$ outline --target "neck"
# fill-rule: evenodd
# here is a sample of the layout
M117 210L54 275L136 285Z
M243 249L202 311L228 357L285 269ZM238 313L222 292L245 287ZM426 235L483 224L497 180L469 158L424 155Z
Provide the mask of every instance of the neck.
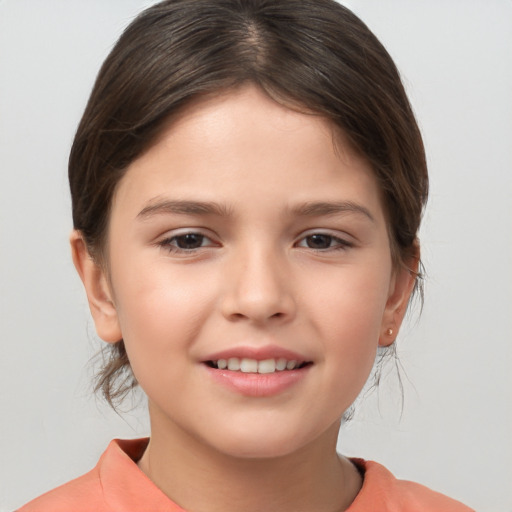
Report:
M241 458L222 453L190 436L179 429L160 429L152 423L152 437L144 454L138 464L140 468L162 491L181 507L192 512L226 512L237 511L254 512L263 510L285 512L335 512L347 510L362 486L361 476L350 462L336 453L336 442L339 425L333 425L332 429L317 439L313 443L285 456L264 458Z

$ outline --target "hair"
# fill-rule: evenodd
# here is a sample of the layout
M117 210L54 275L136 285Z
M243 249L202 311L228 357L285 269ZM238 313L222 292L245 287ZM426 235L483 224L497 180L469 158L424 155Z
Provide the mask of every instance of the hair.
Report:
M395 265L405 265L418 252L417 234L428 192L428 176L422 138L395 64L386 50L366 25L349 10L332 0L166 0L145 10L127 27L102 65L76 134L69 158L69 174L74 228L80 231L90 254L98 264L108 268L106 252L109 218L113 195L128 166L151 146L172 118L195 99L235 88L248 83L254 84L276 101L295 109L323 116L341 130L354 148L370 163L380 187L388 228L392 258ZM122 399L137 383L132 373L123 341L119 340L112 347L97 378L96 390L102 392L110 404Z

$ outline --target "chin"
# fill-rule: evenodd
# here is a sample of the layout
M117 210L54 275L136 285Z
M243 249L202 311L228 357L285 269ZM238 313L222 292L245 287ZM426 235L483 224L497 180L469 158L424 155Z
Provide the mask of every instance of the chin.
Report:
M258 431L253 428L229 432L220 439L216 439L211 445L216 446L217 450L228 456L241 459L269 459L283 457L299 452L306 446L314 443L329 434L299 432L295 430L268 428Z
M293 453L299 450L300 446L293 444L288 441L286 445L281 442L269 438L265 439L252 439L238 443L229 442L229 446L223 446L221 450L223 453L231 457L241 459L258 459L260 460L284 457Z

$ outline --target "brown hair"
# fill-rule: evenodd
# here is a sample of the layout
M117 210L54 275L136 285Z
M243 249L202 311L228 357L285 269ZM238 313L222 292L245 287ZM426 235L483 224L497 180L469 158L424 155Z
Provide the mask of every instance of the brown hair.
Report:
M141 13L125 30L102 66L76 134L69 160L69 171L74 227L81 232L90 254L102 265L113 192L129 165L152 144L170 118L195 98L252 82L277 101L324 116L341 129L353 145L371 164L381 188L395 264L404 264L416 250L416 237L428 191L428 177L422 139L396 67L385 49L364 23L346 8L332 0L170 0L155 5ZM98 377L97 387L111 404L136 385L122 340L115 344Z

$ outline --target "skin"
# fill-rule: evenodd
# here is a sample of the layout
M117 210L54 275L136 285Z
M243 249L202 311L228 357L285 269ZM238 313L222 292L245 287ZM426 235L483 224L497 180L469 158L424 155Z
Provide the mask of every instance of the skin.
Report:
M376 180L366 160L355 153L329 122L320 117L298 113L274 102L252 85L240 89L197 102L166 128L157 142L131 165L118 186L113 200L107 251L108 273L90 258L78 231L71 238L74 262L83 281L99 336L109 343L123 338L135 376L148 397L152 430L151 441L138 465L166 494L187 510L208 512L237 510L322 511L346 510L360 489L362 480L352 464L335 452L341 417L360 392L372 368L377 346L394 342L415 280L408 271L393 268L385 217ZM214 352L239 346L263 347L270 344L298 352L312 362L305 376L285 392L266 397L246 397L210 380L203 361ZM176 211L176 201L215 203L215 211ZM182 250L186 233L196 233L197 248ZM314 203L336 204L335 212L305 207Z

